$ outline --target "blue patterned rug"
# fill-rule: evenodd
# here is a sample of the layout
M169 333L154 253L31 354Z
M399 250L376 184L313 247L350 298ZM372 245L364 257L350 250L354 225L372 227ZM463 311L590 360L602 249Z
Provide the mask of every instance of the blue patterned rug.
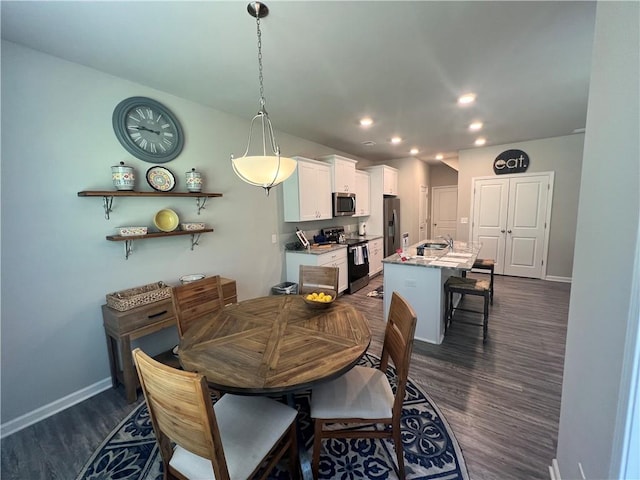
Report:
M403 410L402 427L406 475L408 479L468 480L468 474L461 450L448 424L432 400L409 378ZM146 405L142 403L117 426L91 457L76 480L162 480L162 465ZM320 479L356 480L372 479L397 479L395 454L392 441L373 439L331 439L323 443L320 465ZM310 451L312 443L313 428L308 414L310 395L306 392L296 395L296 402L301 413L299 420L303 436ZM376 368L380 359L368 354L360 360L360 364ZM289 479L287 469L276 469L269 479L280 480Z

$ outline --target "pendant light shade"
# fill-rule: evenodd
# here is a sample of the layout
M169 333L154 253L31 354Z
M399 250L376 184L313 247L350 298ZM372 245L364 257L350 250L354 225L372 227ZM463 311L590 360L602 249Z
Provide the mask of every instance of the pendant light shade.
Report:
M231 154L233 170L240 179L249 184L262 187L267 195L272 187L277 185L285 180L294 173L297 163L294 159L281 156L279 147L276 142L271 122L265 108L266 102L264 96L260 19L266 16L269 11L265 4L258 2L251 2L247 7L249 14L256 18L258 45L258 53L260 96L260 107L258 113L252 118L246 150L242 157L236 158ZM251 144L254 124L257 120L260 124L262 155L250 155ZM267 145L270 151L267 153Z

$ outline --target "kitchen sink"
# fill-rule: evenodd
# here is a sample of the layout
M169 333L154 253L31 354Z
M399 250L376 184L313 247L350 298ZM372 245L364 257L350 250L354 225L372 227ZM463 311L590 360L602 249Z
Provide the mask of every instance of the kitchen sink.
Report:
M442 249L447 248L448 244L444 243L432 243L428 242L421 245L420 247L427 249L433 249L438 250Z
M418 246L416 249L417 251L417 255L422 256L424 256L425 252L425 250L440 250L444 249L448 247L448 244L444 243L427 242Z

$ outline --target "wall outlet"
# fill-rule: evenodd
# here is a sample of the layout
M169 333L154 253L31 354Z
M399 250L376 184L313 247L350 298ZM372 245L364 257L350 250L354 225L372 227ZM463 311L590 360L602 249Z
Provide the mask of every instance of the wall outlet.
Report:
M460 222L462 224L468 224L468 217L461 217Z
M272 234L272 237L271 238L272 244L276 244L277 242L277 234Z

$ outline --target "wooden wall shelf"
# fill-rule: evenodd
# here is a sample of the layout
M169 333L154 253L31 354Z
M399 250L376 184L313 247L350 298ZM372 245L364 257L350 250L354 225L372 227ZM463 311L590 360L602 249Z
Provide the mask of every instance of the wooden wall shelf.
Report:
M95 191L89 190L77 192L78 197L103 197L103 203L105 214L105 218L109 220L112 209L113 197L196 197L196 202L198 215L205 206L207 198L220 197L224 196L220 193L194 192L170 192L148 191L125 191L97 190Z
M144 239L177 236L191 235L191 250L193 250L194 246L198 245L200 234L205 233L213 232L214 230L210 228L199 230L180 230L169 232L151 232L144 235L120 236L122 235L109 235L105 237L109 241L121 241L125 242L125 259L128 259L133 250L133 241L139 239Z

